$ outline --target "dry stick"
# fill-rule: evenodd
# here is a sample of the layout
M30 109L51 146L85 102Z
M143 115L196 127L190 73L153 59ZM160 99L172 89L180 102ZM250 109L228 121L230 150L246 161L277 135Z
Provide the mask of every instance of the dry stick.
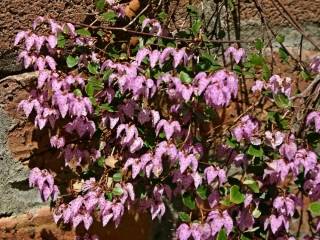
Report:
M235 30L235 36L237 40L239 40L241 35L239 34L241 34L240 23L241 25L240 18L240 14L237 14L240 12L238 8L240 8L239 1L239 0L237 2L237 9L233 9L232 13L234 26ZM244 103L245 105L249 105L250 104L249 102L248 91L245 77L243 73L241 73L241 82L243 86ZM240 65L241 69L243 67L241 63Z
M303 47L303 43L304 35L301 35L301 37L299 47L300 47L299 52L299 60L302 61L302 55Z
M293 18L291 14L283 4L278 0L271 0L274 6L276 6L277 10L279 11L281 15L285 17L296 29L298 31L313 45L316 49L320 51L320 49L313 39L309 36L306 33L298 22ZM278 8L274 2L275 1L280 5L283 10L287 15L287 16Z
M296 236L296 238L299 238L300 237L301 227L302 227L304 214L303 215L304 211L304 196L302 190L301 193L301 200L302 198L301 205L302 203L300 216L298 230Z
M315 78L304 91L299 94L296 95L291 97L290 100L294 100L298 98L308 97L310 92L313 91L314 87L320 82L320 75L317 75Z

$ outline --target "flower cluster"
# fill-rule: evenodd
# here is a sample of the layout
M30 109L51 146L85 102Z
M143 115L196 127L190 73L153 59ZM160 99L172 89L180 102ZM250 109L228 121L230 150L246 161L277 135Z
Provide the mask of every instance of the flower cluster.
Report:
M264 236L274 239L294 239L289 230L293 219L301 210L304 198L308 198L316 207L310 207L310 222L316 230L320 229L318 205L320 198L320 168L316 148L317 142L311 142L312 138L316 138L320 128L320 112L314 111L306 116L306 134L312 133L305 139L291 133L287 120L290 110L284 113L272 99L259 115L255 115L243 100L252 96L267 101L270 94L291 101L291 78L272 75L267 83L258 79L249 92L243 90L245 79L238 78L239 72L247 67L244 49L231 46L225 51L225 57L232 57L238 65L227 68L216 64L200 51L195 51L191 45L183 47L162 41L156 44L146 42L142 39L137 47L125 50L113 38L103 51L100 47L108 38L94 27L78 29L70 23L60 24L51 19L40 17L35 20L32 30L18 32L14 44L23 47L19 58L27 69L31 67L38 71L37 84L28 97L20 102L19 107L27 117L32 118L39 129L49 128L50 146L57 151L74 179L72 187L59 189L64 192L59 196L59 191L49 170L36 168L32 169L29 176L30 186L37 187L44 202L52 198L54 208L53 213L55 222L70 225L75 228L81 225L89 231L94 221L99 221L103 227L112 224L118 227L127 209L149 212L151 219L163 219L167 215L178 216L175 237L180 240L233 239L253 239ZM141 29L147 29L151 34L162 36L164 30L157 19L144 18ZM125 21L123 4L107 0L108 7ZM234 116L231 103L237 99L235 106L239 117L229 125L230 116ZM86 235L78 239L97 239L99 237ZM36 33L40 26L45 29L42 35ZM268 94L255 94L264 90Z

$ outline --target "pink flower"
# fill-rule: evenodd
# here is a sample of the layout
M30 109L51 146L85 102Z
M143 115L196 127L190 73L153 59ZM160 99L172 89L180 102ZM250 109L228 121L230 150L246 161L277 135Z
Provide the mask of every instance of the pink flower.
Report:
M245 57L245 50L242 48L236 49L235 47L231 46L225 51L225 54L224 52L225 57L229 57L231 55L234 59L237 64Z
M274 94L282 93L288 97L290 97L291 93L291 78L287 77L286 78L282 78L278 75L273 75L269 80L267 86L272 92Z
M217 210L212 210L214 211L209 212L206 222L210 224L212 232L212 236L214 237L224 226L225 228L228 236L230 234L233 228L233 221L229 214L226 210L221 213Z
M313 58L310 64L310 68L312 72L316 73L320 73L320 57L318 56L317 56Z
M248 115L246 115L241 118L241 122L232 130L233 135L239 143L242 139L243 139L252 141L253 143L254 136L258 130L259 125L257 121Z
M289 197L276 197L273 202L273 206L277 211L280 214L286 216L293 217L295 210L295 204L294 200Z
M257 92L261 92L263 90L264 86L264 81L258 80L256 81L255 82L251 89L253 93Z
M160 35L162 34L162 28L160 22L159 22L155 19L153 19L145 18L142 23L142 32L148 25L149 27L149 29L150 33L154 33L159 36Z
M264 178L268 176L271 183L277 183L280 181L284 181L287 176L289 173L290 168L289 167L283 159L278 159L280 160L274 160L270 163L268 163L268 168L264 170Z
M137 65L139 66L145 57L149 55L150 54L150 50L146 48L143 48L139 50L136 55L136 60L135 60Z
M208 166L204 171L205 178L207 179L208 184L211 184L217 177L217 179L221 185L222 184L225 183L227 180L225 171L222 169L216 168L212 166Z
M86 134L88 134L90 138L92 137L96 130L95 123L87 118L85 117L78 117L71 122L70 122L64 127L67 132L70 133L76 132L80 137L82 137Z
M178 133L181 131L181 127L178 121L173 121L170 123L166 120L163 119L159 121L156 128L156 134L158 135L161 129L163 128L166 136L167 140L169 140L175 132Z
M207 104L213 107L224 107L228 105L232 98L236 96L238 91L238 80L235 74L228 72L224 70L220 70L213 75L209 77L210 81L210 83L206 88L204 96Z
M54 179L52 175L46 170L40 170L40 169L36 167L31 170L29 176L29 186L32 187L37 187L41 195L41 197L43 201L47 201L51 196L52 200L56 200L57 197L59 193L58 187L54 184Z
M49 35L46 39L50 48L54 49L57 45L58 41L56 36L54 35Z
M270 131L266 131L265 134L266 139L266 143L272 147L274 149L282 144L285 136L286 135L278 131L274 132L276 133L271 133Z
M289 224L288 219L287 219L282 215L277 216L273 214L265 221L264 225L264 229L268 229L267 228L269 224L271 226L271 230L274 235L282 226L284 226L287 232L289 228Z
M28 35L28 32L24 31L19 31L21 32L18 32L15 38L14 42L14 46L15 46L19 44L21 40L25 39Z
M177 235L179 240L188 240L191 235L191 231L188 225L184 223L180 225L177 229Z
M295 138L294 135L291 134L287 139L281 146L279 149L279 153L284 157L289 160L291 160L293 159L295 155L297 150L297 146L295 142Z
M220 199L220 195L218 191L216 190L213 191L213 193L212 191L208 197L208 201L210 208L214 208L217 204L218 205Z
M154 68L156 64L159 60L161 53L161 52L157 50L153 50L149 55L150 57L149 62L150 60L150 67L153 68Z
M314 112L309 113L306 120L306 123L309 127L313 122L315 127L316 132L320 132L320 112L312 111Z
M50 139L50 142L51 146L56 148L59 149L63 147L64 147L65 143L65 141L64 137L60 137L60 139L58 135L54 135L56 136L52 136Z
M252 213L250 213L249 209L245 208L240 213L240 215L238 221L238 225L241 231L244 231L248 229L252 228L252 227L254 223L254 219L252 215Z

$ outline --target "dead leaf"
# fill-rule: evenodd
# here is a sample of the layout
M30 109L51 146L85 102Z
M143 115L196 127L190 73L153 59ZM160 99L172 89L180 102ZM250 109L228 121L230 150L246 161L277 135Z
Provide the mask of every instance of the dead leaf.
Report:
M115 168L115 164L119 161L112 155L108 157L105 159L105 165L106 165L112 168Z
M83 184L83 181L77 181L72 185L73 191L78 192L80 192L82 188Z
M134 17L135 16L137 11L139 10L140 6L140 1L138 0L133 0L126 6L125 11L125 15L130 18Z

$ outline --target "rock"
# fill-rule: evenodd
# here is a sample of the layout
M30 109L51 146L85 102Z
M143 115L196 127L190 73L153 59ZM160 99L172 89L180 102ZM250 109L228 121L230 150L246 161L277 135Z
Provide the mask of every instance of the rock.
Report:
M11 49L10 49L0 53L0 78L2 78L7 76L16 74L23 71L23 67L22 64L17 62L17 51L15 51Z

